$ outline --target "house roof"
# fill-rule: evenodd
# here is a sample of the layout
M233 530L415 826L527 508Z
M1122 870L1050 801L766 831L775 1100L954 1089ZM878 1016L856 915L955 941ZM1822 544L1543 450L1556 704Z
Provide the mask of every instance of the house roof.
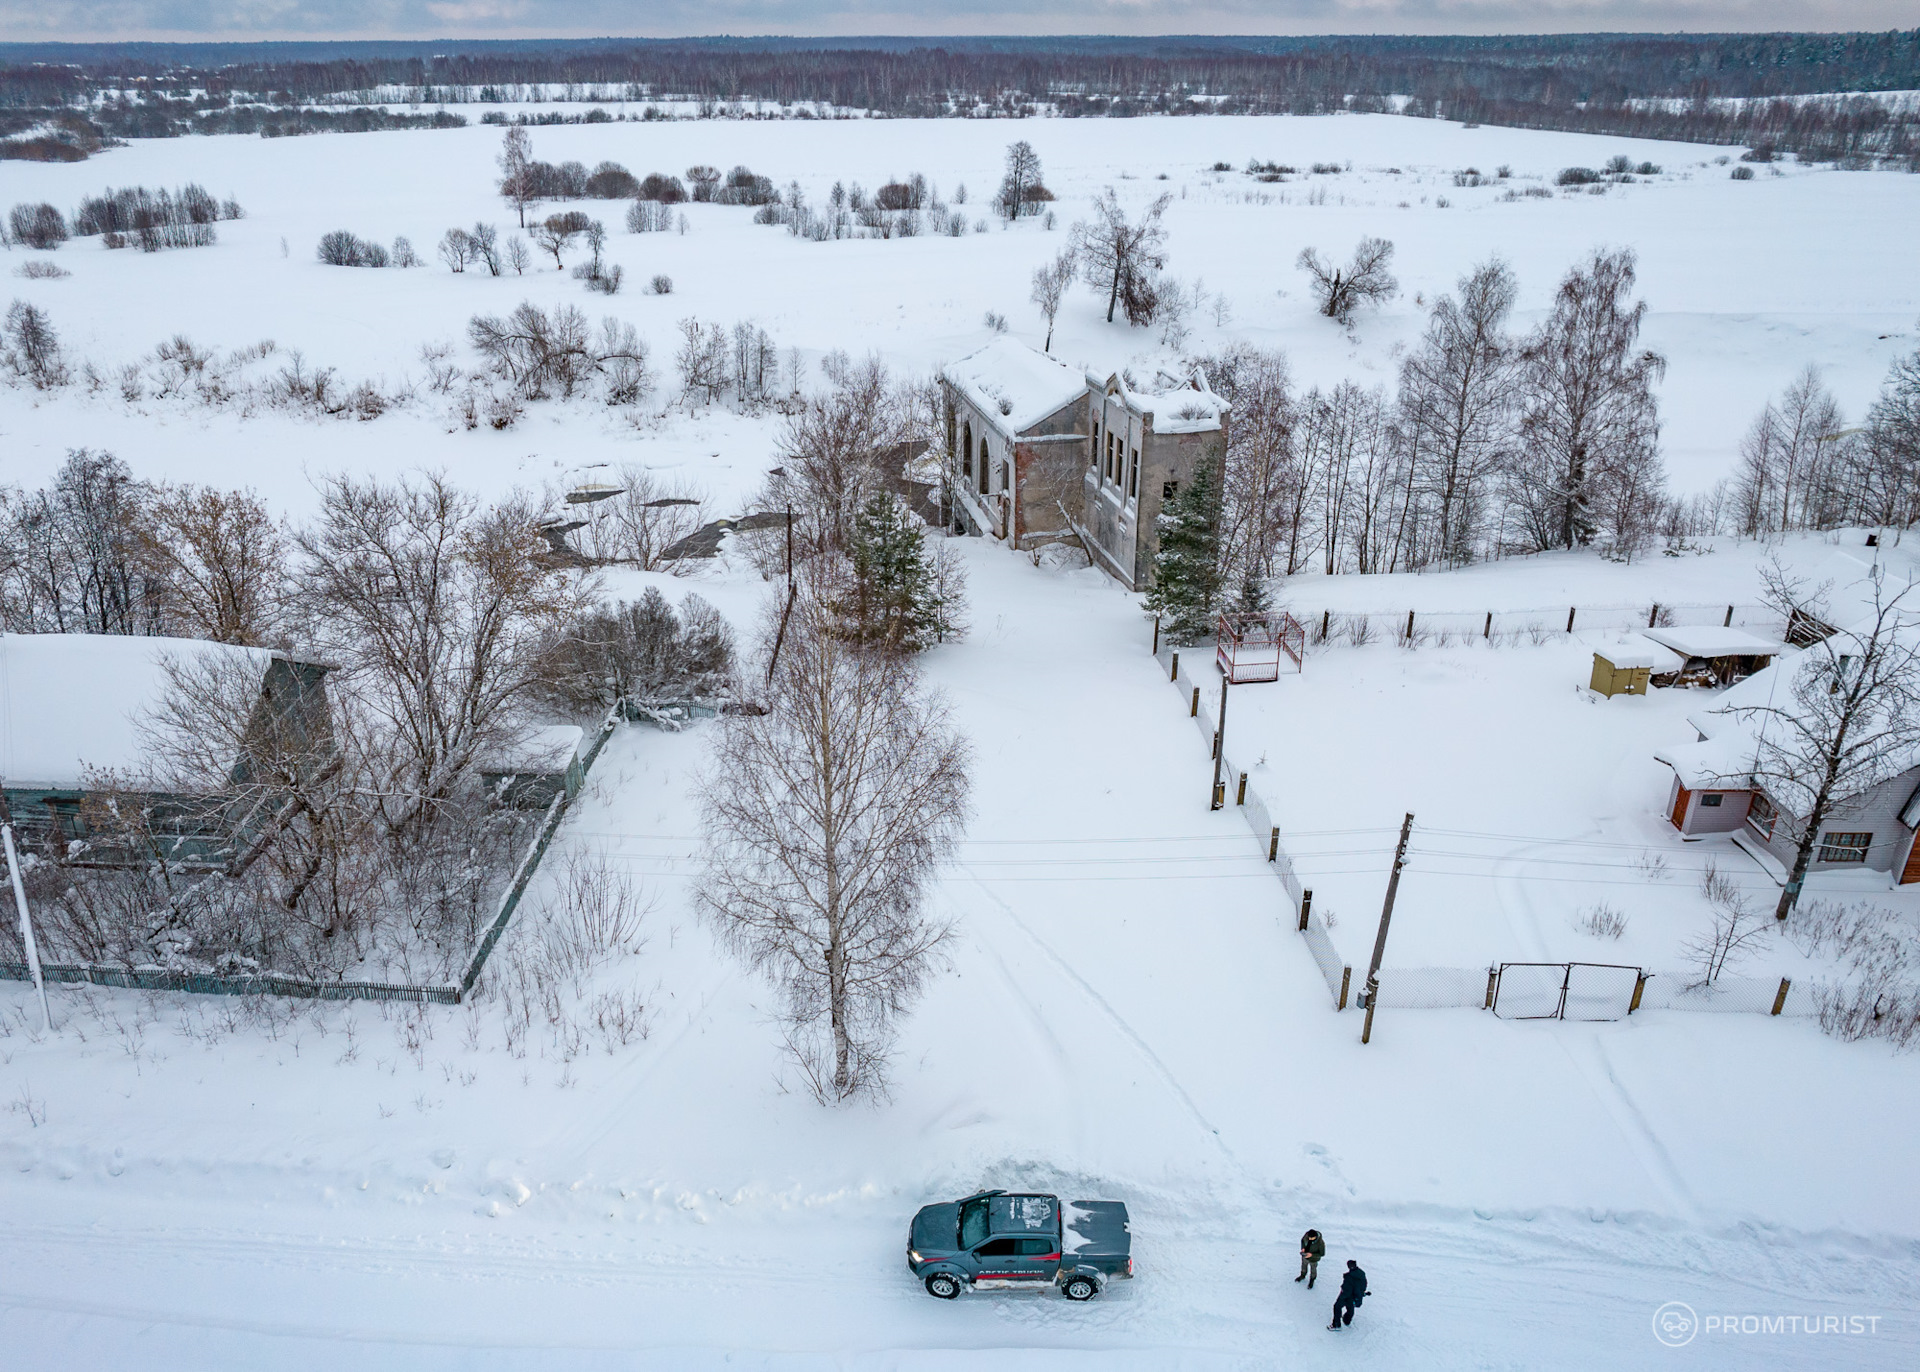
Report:
M534 728L489 755L482 770L493 772L519 772L556 773L565 771L579 751L585 732L580 726L560 724Z
M1018 435L1085 395L1086 383L1080 372L1004 334L975 352L947 365L941 374L998 429L1009 437Z
M1689 657L1712 658L1731 656L1753 656L1776 655L1787 650L1787 645L1755 635L1739 628L1707 625L1651 628L1641 631L1646 639Z
M89 768L138 773L147 760L141 737L140 718L160 703L167 687L166 665L170 660L221 659L247 663L263 675L275 652L188 639L77 634L0 634L0 782L9 787L78 789Z
M1203 373L1196 369L1187 385L1157 391L1135 390L1116 374L1103 381L1090 375L1087 379L1090 385L1111 395L1118 395L1135 411L1153 416L1153 431L1158 434L1179 434L1218 431L1231 404L1211 389Z
M1831 661L1826 648L1816 648L1782 654L1774 663L1719 694L1711 708L1689 715L1686 722L1703 737L1696 743L1673 745L1655 752L1655 759L1669 764L1687 787L1746 787L1759 757L1763 731L1781 729L1776 717L1760 712L1790 710L1795 707L1794 682L1801 671ZM1920 766L1920 742L1879 756L1873 776L1848 794L1855 794ZM1802 814L1811 802L1810 794L1789 779L1768 775L1765 786L1773 801ZM1913 629L1901 629L1903 635L1917 632Z

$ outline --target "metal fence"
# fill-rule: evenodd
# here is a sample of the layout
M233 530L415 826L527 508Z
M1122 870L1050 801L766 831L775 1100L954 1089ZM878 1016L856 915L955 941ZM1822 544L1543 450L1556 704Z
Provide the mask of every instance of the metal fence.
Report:
M457 984L417 985L351 981L332 982L273 975L215 975L153 967L118 967L47 963L40 965L44 980L49 983L86 984L127 989L235 996L267 995L320 1000L360 1000L458 1004L472 988L514 914L573 799L563 787L550 804L533 839ZM617 712L608 715L582 759L582 776L588 772L619 721ZM31 971L26 963L0 962L0 980L31 981Z
M1312 646L1335 646L1382 642L1409 644L1485 641L1510 642L1525 638L1536 642L1578 631L1623 631L1658 627L1709 625L1740 627L1776 637L1784 632L1785 624L1778 610L1760 603L1672 604L1659 602L1628 605L1564 605L1505 610L1411 610L1379 611L1323 609L1299 615Z

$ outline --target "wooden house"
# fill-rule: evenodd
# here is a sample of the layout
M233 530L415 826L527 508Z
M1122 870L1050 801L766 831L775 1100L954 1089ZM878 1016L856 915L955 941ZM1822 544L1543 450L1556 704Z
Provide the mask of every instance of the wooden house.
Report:
M1781 779L1758 776L1761 732L1768 718L1750 712L1754 707L1792 708L1791 676L1803 658L1798 655L1779 661L1728 690L1713 708L1688 716L1697 740L1664 748L1653 755L1673 770L1665 811L1668 820L1688 839L1723 833L1763 852L1784 867L1791 867L1810 803L1799 788ZM1896 885L1920 880L1920 749L1908 749L1906 754L1883 758L1878 781L1842 796L1822 825L1810 870L1866 870L1887 873Z
M166 859L188 867L230 870L246 858L249 837L271 820L275 806L250 785L255 761L245 753L232 759L229 788L184 794L155 789L143 724L168 691L171 663L234 669L259 682L247 736L289 739L319 759L332 751L332 724L325 688L326 667L275 651L183 639L102 635L0 635L0 790L25 845L63 861L111 866L135 856L116 848L117 838L97 832L89 814L111 795L137 797Z

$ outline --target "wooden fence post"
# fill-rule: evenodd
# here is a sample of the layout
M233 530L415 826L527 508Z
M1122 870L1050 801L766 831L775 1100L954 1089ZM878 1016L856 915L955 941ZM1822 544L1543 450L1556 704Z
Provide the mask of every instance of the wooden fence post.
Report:
M1498 967L1490 967L1488 971L1488 978L1483 1008L1489 1010L1493 1009L1495 1001L1498 978Z
M1651 628L1656 626L1659 609L1659 604L1655 601L1650 612L1647 628Z
M1330 637L1330 609L1323 609L1323 618L1321 634L1323 643Z
M1644 988L1651 975L1642 970L1637 973L1636 983L1628 1009L1629 1014L1638 1011L1641 1007Z
M1406 637L1410 643L1414 635L1415 613L1413 610L1409 610L1407 618L1406 633Z
M1156 614L1154 625L1153 643L1152 654L1157 656L1160 639L1161 629L1161 616Z
M1303 896L1299 915L1298 930L1302 932L1306 931L1309 922L1312 900L1312 891L1310 887L1303 891Z
M1493 616L1493 612L1487 611L1485 621L1485 626L1483 630L1483 639L1490 640L1491 626Z
M1577 607L1570 607L1566 628L1566 632L1570 634L1573 632Z
M1351 973L1351 966L1343 967L1341 984L1337 1009L1342 1011L1347 1007Z
M1277 860L1277 854L1279 838L1279 826L1274 825L1271 830L1268 861L1273 862Z
M1179 672L1179 655L1178 651L1173 651L1171 659L1171 665L1170 680L1177 681Z
M1723 627L1730 627L1735 608L1733 605L1728 605Z
M1193 689L1190 707L1190 718L1197 718L1197 714L1200 695L1200 689L1197 684Z
M1790 979L1783 977L1773 1002L1770 1014L1774 1016L1781 1016L1791 985Z
M1236 805L1245 806L1248 774L1243 771L1239 776Z

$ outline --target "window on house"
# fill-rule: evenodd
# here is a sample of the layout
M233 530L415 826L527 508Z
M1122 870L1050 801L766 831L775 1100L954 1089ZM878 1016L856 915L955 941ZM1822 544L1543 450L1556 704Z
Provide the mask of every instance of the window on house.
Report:
M1137 498L1138 490L1139 453L1137 447L1131 450L1128 485L1128 495L1130 499Z
M1864 863L1871 844L1872 834L1856 832L1846 833L1828 832L1822 835L1818 852L1818 861L1825 863Z
M1163 483L1162 500L1166 502L1173 500L1177 494L1179 482L1175 481L1168 481Z
M1721 794L1703 794L1700 799L1700 803L1703 807L1712 808L1721 806L1724 798Z
M973 474L972 439L970 422L963 427L962 452L962 474L969 477Z
M979 441L978 468L979 492L984 495L989 493L991 476L990 471L990 460L987 439L983 436Z
M1770 840L1773 834L1777 815L1775 808L1766 796L1756 791L1751 800L1746 822L1761 838Z

